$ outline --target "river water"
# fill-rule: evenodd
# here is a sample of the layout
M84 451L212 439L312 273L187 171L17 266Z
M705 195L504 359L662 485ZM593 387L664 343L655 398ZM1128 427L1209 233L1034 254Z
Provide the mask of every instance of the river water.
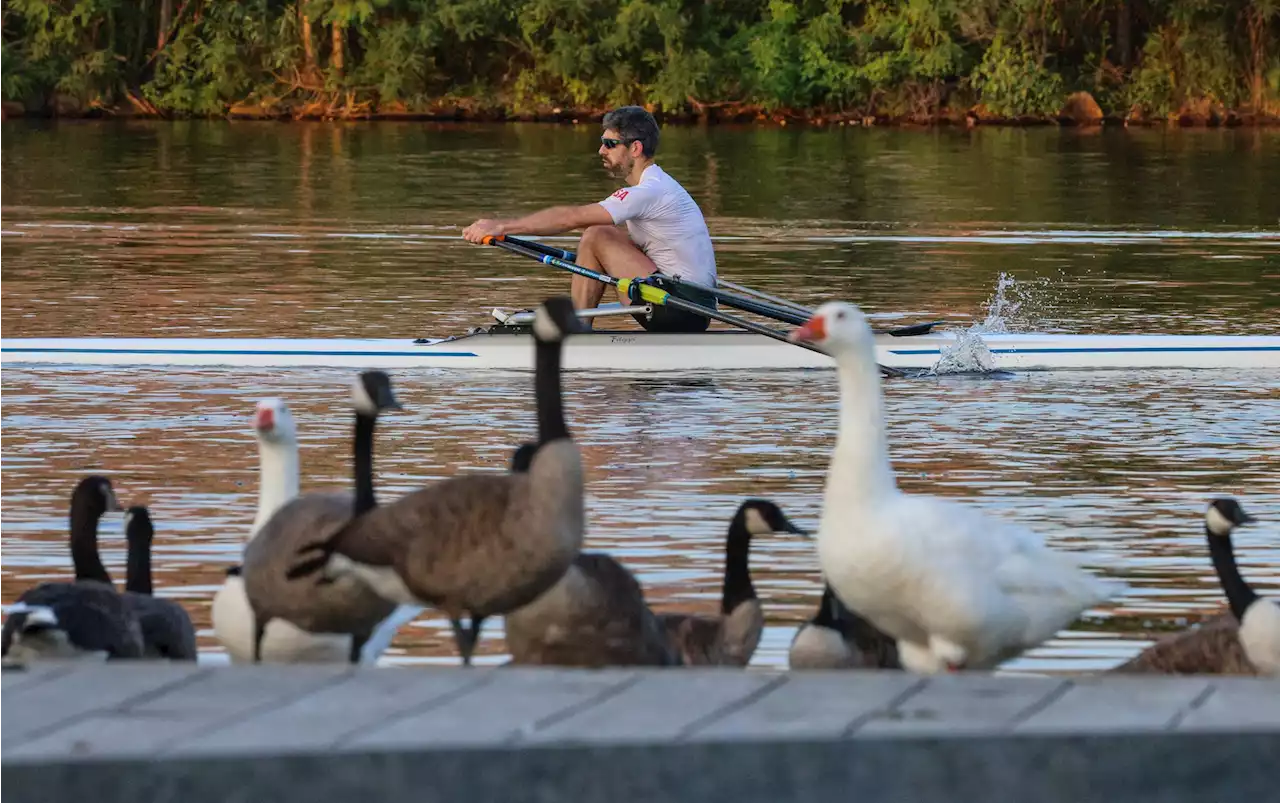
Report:
M458 230L480 215L515 215L554 203L591 203L616 188L598 167L595 126L6 121L2 126L3 335L412 337L449 335L482 323L492 306L527 306L568 287L564 277L509 255L464 244ZM944 320L965 327L997 311L1009 328L1080 332L1280 334L1280 133L1267 131L825 130L672 127L664 131L659 161L694 194L707 216L723 277L811 304L830 298L854 300L880 321ZM1263 522L1236 537L1241 568L1261 592L1280 591L1280 375L1271 370L1070 372L898 381L885 386L891 455L904 490L952 497L1039 531L1055 546L1088 552L1098 572L1124 578L1132 588L1047 644L1005 666L1016 673L1105 670L1142 648L1154 632L1182 627L1223 604L1202 540L1202 507L1212 495L1233 494ZM300 423L304 491L349 487L349 371L30 368L3 370L3 602L40 580L67 576L66 507L73 484L88 471L111 475L123 503L149 503L158 526L154 554L157 592L182 600L196 621L205 658L222 659L209 625L209 603L227 565L236 561L256 506L256 454L249 418L256 398L284 396ZM610 550L636 572L657 610L716 610L726 525L744 497L772 497L802 526L816 526L838 407L831 372L724 372L705 376L571 375L565 379L567 411L588 463L588 548ZM534 428L528 376L514 373L393 372L404 410L379 426L377 468L382 499L459 470L498 470ZM820 590L813 544L781 536L755 540L751 564L769 624L754 664L781 665L796 624L811 614ZM400 632L388 662L455 663L447 622L430 610ZM103 521L102 548L108 568L122 581L124 549L119 516ZM491 622L481 646L484 661L503 661L501 620Z

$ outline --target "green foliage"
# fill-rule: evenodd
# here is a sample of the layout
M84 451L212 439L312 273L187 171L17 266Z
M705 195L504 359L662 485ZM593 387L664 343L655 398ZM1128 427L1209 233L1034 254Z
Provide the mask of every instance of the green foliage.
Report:
M170 115L219 115L235 104L424 109L441 100L520 112L560 106L597 109L625 102L681 113L717 104L787 110L926 116L980 102L997 116L1052 115L1070 91L1089 90L1111 112L1168 115L1187 109L1231 107L1256 102L1269 109L1280 105L1280 0L988 0L170 0L174 34L157 51L162 0L6 0L3 21L3 97L39 108L69 97L81 105L119 105L130 97Z
M1012 44L1000 34L985 53L981 62L972 75L972 84L978 89L982 103L992 112L999 116L1012 117L1027 115L1052 115L1060 109L1065 95L1063 76L1047 69L1042 61L1023 40Z

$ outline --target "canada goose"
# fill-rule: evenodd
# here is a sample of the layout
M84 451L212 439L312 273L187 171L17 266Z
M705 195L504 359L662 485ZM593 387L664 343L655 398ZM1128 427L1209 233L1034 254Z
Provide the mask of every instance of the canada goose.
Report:
M793 524L772 501L749 498L741 504L730 522L725 547L725 564L720 615L702 616L683 614L665 614L660 617L674 646L680 653L685 664L696 665L708 664L746 666L751 660L763 632L764 620L763 610L752 583L749 566L751 536L784 532L808 536L807 532Z
M296 425L288 406L280 398L267 398L256 402L253 420L253 427L259 453L259 496L257 514L247 537L251 542L276 512L299 494L300 480L298 446ZM234 663L246 663L254 661L254 640L256 629L253 613L244 589L242 566L237 565L228 569L223 583L215 594L212 605L212 621L216 637ZM351 642L344 635L309 633L282 619L269 622L264 638L263 653L269 660L295 662L340 662L348 660Z
M328 538L377 506L373 483L373 439L377 418L383 410L402 409L393 392L389 376L383 371L361 372L352 389L355 417L353 468L355 493L316 493L299 496L286 503L267 522L246 547L241 573L255 623L254 660L260 662L268 623L282 619L309 633L338 635L346 644L346 660L357 664L375 631L397 610L394 602L385 600L354 576L329 578L318 567L306 574L290 575L288 570L298 562L300 553L312 548L316 538Z
M1205 527L1209 551L1232 613L1239 622L1238 637L1246 655L1260 675L1280 675L1280 603L1260 597L1241 576L1236 563L1231 535L1234 527L1256 521L1253 517L1246 514L1236 500L1229 498L1218 498L1210 503L1206 512Z
M4 624L0 638L3 655L15 661L37 660L42 658L93 657L113 659L142 658L144 649L142 628L134 612L112 585L97 549L97 526L104 512L121 510L110 482L103 476L91 475L81 480L73 491L70 510L70 543L76 579L72 582L46 582L29 589L19 596Z
M1229 610L1208 618L1194 628L1164 636L1129 660L1109 670L1113 673L1257 675L1257 671L1246 655L1239 638L1239 623Z
M626 568L607 554L581 552L556 584L528 604L505 615L505 635L511 663L596 668L610 666L667 666L680 664L680 656L669 644L664 627L646 604L640 584ZM537 445L527 442L517 449L512 460L511 473L527 472Z
M197 657L196 636L190 617L181 605L173 601L154 597L151 573L151 545L154 535L154 528L148 509L142 506L133 506L125 512L125 528L128 547L125 600L136 616L142 629L146 657L195 661Z
M1088 609L1125 589L1125 584L1098 577L1083 569L1077 556L1048 548L1040 536L1014 523L949 499L902 493L890 465L874 336L865 316L854 304L829 302L819 306L809 321L791 333L789 339L815 344L835 360L840 394L839 428L826 479L817 547L822 574L843 603L896 640L903 667L919 673L991 668L1045 641Z
M536 310L532 329L535 341L535 390L539 435L538 445L526 471L508 474L475 474L452 477L417 490L366 514L318 547L318 558L295 566L294 573L305 574L321 564L329 575L358 575L390 601L439 607L449 617L463 665L469 665L485 618L508 613L528 604L558 581L581 549L584 527L583 472L579 451L564 422L560 372L562 340L581 327L569 297L550 298ZM469 627L461 624L464 612L470 616Z
M788 659L790 669L823 669L868 668L901 669L895 641L845 607L834 594L829 584L824 584L824 592L817 611L809 621L799 627L790 645Z

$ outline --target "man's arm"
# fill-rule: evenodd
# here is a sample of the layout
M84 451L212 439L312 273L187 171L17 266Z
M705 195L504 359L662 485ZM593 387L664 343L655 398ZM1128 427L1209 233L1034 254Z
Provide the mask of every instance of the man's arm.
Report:
M580 206L560 206L547 208L517 219L479 219L463 230L463 237L473 243L481 243L484 237L510 234L551 235L595 225L614 225L610 212L598 203Z

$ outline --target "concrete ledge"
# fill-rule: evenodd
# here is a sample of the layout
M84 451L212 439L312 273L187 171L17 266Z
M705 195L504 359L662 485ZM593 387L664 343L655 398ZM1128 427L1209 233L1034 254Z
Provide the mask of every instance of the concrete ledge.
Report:
M350 669L346 667L207 667L136 664L132 666L59 666L3 674L3 786L7 801L123 803L267 800L273 803L374 800L384 803L447 801L664 801L947 801L1188 801L1276 799L1275 761L1280 752L1280 682L1258 679L1203 677L1131 677L1031 678L968 674L926 679L898 672L784 673L725 670Z

